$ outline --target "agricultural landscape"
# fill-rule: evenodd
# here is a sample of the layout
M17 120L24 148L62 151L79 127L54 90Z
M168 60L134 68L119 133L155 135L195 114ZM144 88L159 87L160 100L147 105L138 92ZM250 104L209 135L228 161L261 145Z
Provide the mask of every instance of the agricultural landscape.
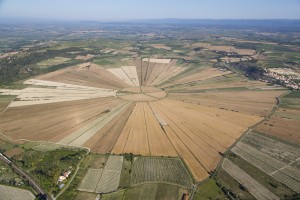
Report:
M9 42L0 49L0 146L3 169L0 173L1 189L6 193L14 189L20 190L25 199L41 198L52 199L248 199L298 199L300 191L300 105L299 81L300 73L300 36L297 30L290 30L290 38L284 31L275 33L258 26L251 30L240 28L235 31L229 28L181 25L178 31L175 25L170 24L165 28L152 24L145 27L139 24L128 24L128 26L137 26L141 29L136 32L117 24L113 26L98 23L87 25L79 24L69 29L63 26L58 30L45 26L47 40L32 41L21 45L17 39L22 33L22 29L16 31ZM277 73L294 72L276 78L267 70L280 67L287 69ZM15 168L10 166L11 162L20 168L43 189L42 194L38 187ZM0 38L3 42L8 37L0 27ZM288 76L289 82L281 81ZM60 33L61 39L55 39ZM39 37L33 33L32 37Z

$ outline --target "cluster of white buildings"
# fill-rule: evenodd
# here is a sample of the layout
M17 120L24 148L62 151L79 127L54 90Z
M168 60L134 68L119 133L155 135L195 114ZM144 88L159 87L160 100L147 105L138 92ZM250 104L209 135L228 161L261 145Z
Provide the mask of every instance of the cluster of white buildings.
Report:
M65 171L61 176L59 176L58 180L58 184L61 183L68 178L72 171L70 170ZM62 184L58 187L62 188L64 185L65 184Z
M300 83L298 83L293 80L298 79L300 80L300 78L298 77L293 76L295 75L289 75L280 73L270 70L266 69L265 71L265 75L277 80L281 81L285 86L293 89L298 90L300 89Z

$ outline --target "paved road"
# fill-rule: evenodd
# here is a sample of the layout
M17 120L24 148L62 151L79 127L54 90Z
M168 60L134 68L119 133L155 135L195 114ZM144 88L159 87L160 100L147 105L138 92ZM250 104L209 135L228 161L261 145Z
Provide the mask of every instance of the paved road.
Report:
M45 195L46 193L41 187L29 174L19 167L9 160L4 156L1 153L0 155L0 159L4 161L4 162L8 164L13 168L15 172L19 174L21 176L26 178L36 191L39 194ZM52 199L48 197L47 197L47 199Z

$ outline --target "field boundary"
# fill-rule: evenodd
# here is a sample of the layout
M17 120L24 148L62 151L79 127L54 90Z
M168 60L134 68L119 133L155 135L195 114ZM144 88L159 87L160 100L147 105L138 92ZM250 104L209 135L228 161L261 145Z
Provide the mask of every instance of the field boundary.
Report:
M236 140L229 148L227 148L223 154L226 155L245 135L254 130L252 129L254 128L262 123L271 117L275 112L280 105L281 102L280 99L282 97L289 94L291 92L289 89L289 91L283 94L278 97L276 97L277 101L277 102L269 114L260 121L251 126L238 138ZM222 156L220 161L218 165L215 170L216 171L220 168L223 161L225 157L223 156ZM200 184L202 182L201 180Z
M253 127L254 128L262 123L268 119L273 115L280 105L281 103L281 98L291 93L291 90L288 90L287 92L277 97L276 98L277 101L273 108L267 116L266 116L260 121L249 127L248 127L246 131L242 133L240 137L236 139L236 140L231 146L227 148L221 157L221 159L218 164L214 171L210 176L203 180L195 183L195 187L196 186L191 194L191 197L193 197L196 192L196 188L202 183L214 177L214 174L220 169L225 158L224 154L225 155L229 152L230 152L233 147L246 135L250 132L253 131Z

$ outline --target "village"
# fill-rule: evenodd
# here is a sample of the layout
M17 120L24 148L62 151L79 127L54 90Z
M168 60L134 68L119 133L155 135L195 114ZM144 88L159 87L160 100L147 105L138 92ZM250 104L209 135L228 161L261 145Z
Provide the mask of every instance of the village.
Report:
M280 83L287 87L295 90L299 90L300 88L300 82L296 82L295 80L300 80L300 75L292 70L287 68L281 68L279 69L273 68L269 69L265 69L265 75L272 78L280 81Z

